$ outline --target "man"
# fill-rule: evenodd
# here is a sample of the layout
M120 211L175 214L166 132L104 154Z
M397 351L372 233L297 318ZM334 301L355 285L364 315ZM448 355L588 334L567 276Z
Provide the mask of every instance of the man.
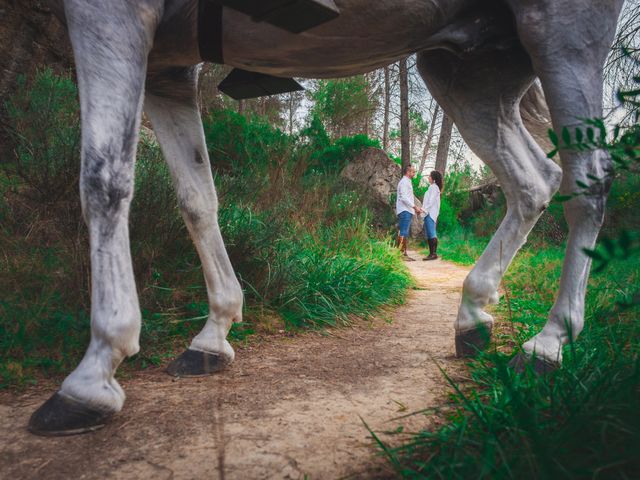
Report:
M399 232L397 243L406 260L415 260L407 255L407 241L410 231L413 214L421 214L421 209L415 205L415 199L411 180L415 175L415 169L410 165L403 167L403 176L398 185L397 190L396 213L398 218Z

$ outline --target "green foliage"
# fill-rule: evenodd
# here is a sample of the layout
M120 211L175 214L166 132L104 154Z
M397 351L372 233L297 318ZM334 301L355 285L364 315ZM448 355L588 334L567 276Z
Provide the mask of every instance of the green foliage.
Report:
M206 141L209 151L210 160L218 171L228 172L234 175L240 175L247 170L254 172L261 171L263 172L271 166L285 164L292 160L295 152L294 145L294 138L287 135L280 130L271 126L265 119L258 117L246 117L230 110L216 110L211 112L207 118L203 119Z
M457 232L461 229L459 222L457 218L457 212L453 208L449 202L448 198L441 198L440 212L438 218L438 226L437 224L438 231L452 233Z
M27 88L26 78L22 76L18 78L18 93L7 101L4 105L10 127L8 131L15 146L15 157L7 172L29 188L22 193L40 202L55 203L76 187L79 181L80 151L80 136L77 91L74 83L67 77L56 76L50 69L38 72L32 85Z
M309 166L311 171L334 175L338 173L360 152L364 149L371 147L380 148L379 141L368 138L366 135L359 134L351 137L343 137L328 145L323 148L314 148L311 152L309 159Z
M525 251L514 261L503 282L507 294L496 308L500 315L510 317L510 325L497 331L497 350L484 353L470 365L473 383L459 386L447 376L455 390L450 405L439 412L448 420L442 427L417 434L410 442L396 449L388 448L388 455L402 478L633 478L640 466L636 452L640 449L640 422L634 406L640 401L640 347L636 340L640 334L639 307L631 304L640 275L640 256L612 262L616 275L596 275L592 278L586 305L586 326L577 342L566 347L563 368L552 374L551 378L540 377L529 371L522 375L515 374L507 365L510 355L505 354L503 344L521 343L541 327L552 304L560 275L563 253L560 247L541 251Z
M371 231L366 199L342 184L335 173L359 151L376 143L362 136L341 138L333 143L319 121L312 123L301 137L289 136L257 117L248 118L229 111L212 111L203 122L220 202L218 218L227 249L245 293L245 323L233 326L228 338L239 343L257 330L269 330L273 322L284 322L288 329L344 324L356 317L367 317L382 304L400 302L410 281L396 250ZM21 385L39 376L67 372L78 362L88 343L90 318L88 236L81 216L78 191L79 165L79 122L76 90L72 80L44 71L30 83L22 79L19 92L5 104L15 157L0 165L0 248L3 252L0 281L0 387ZM124 368L142 368L164 362L203 326L209 313L200 263L178 212L168 169L151 134L143 128L137 154L135 192L130 214L131 249L142 312L141 351Z
M318 81L316 88L310 95L314 103L310 113L311 117L315 117L320 120L333 139L354 134L352 126L357 126L357 130L362 131L362 124L366 122L373 111L368 92L368 82L363 75L334 80L322 80Z

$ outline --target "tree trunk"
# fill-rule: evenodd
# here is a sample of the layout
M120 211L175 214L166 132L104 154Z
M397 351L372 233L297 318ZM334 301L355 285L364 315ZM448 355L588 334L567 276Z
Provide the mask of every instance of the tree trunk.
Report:
M450 144L453 125L453 122L447 114L443 112L443 116L436 157L435 168L438 171L444 176L447 164L447 160Z
M389 120L390 100L391 96L390 87L390 78L389 65L384 68L384 109L383 132L383 150L387 151L389 142Z
M435 106L428 132L427 137L423 151L420 166L418 171L422 176L430 148L433 137L435 126L440 109L439 105L436 102Z
M237 107L238 105L238 113L242 115L243 113L244 115L244 102L241 98L241 100L238 100Z
M407 59L403 58L399 63L400 79L400 87L401 133L401 154L402 168L409 166L411 161L410 142L409 112L408 97L408 82Z
M289 135L291 136L293 133L293 127L294 107L293 109L294 101L294 96L293 92L290 92L289 95Z

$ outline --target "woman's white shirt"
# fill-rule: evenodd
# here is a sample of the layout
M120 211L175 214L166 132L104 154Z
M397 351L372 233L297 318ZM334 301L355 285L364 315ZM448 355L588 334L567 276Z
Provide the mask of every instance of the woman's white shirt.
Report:
M433 182L429 187L423 198L422 207L423 212L421 217L425 219L428 214L434 222L436 222L439 214L440 208L440 190L437 184Z

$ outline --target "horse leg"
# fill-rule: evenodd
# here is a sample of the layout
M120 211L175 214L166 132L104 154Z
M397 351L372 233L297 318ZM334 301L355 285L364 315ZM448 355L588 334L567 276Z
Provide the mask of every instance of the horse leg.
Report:
M491 169L499 181L507 201L507 212L497 231L472 270L464 281L462 298L455 324L457 356L471 356L487 346L494 319L482 309L488 304L497 302L499 283L505 271L558 187L561 175L560 167L548 159L524 126L519 111L520 100L533 81L533 73L526 53L518 45L506 50L471 54L460 58L442 49L418 54L418 68L431 93L446 112L451 116L468 145Z
M241 321L242 315L243 294L226 252L217 219L218 202L212 177L201 119L196 101L197 67L167 69L148 78L145 111L149 116L169 166L176 190L179 206L202 262L209 302L209 317L203 329L193 340L189 348L167 368L169 374L182 376L204 375L219 370L234 360L234 352L226 337L232 323Z
M102 426L107 418L122 408L126 396L113 375L123 359L139 351L140 314L129 250L128 213L133 190L134 165L141 111L147 57L162 7L162 1L133 2L118 0L108 2L69 0L65 3L65 14L76 61L82 118L81 177L80 184L83 213L90 235L91 275L91 339L87 352L78 366L64 381L60 389L32 415L29 424L30 432L45 435L63 435L93 430Z
M603 65L614 36L618 15L622 4L621 0L598 1L583 0L577 3L573 1L509 2L515 15L519 36L532 61L534 69L541 80L556 132L566 127L573 131L582 125L582 119L602 117L602 87ZM543 330L523 345L524 354L514 362L518 366L534 357L536 364L556 366L562 363L562 347L577 338L584 325L584 304L587 283L591 261L582 250L593 248L603 220L609 180L591 187L588 195L577 195L564 204L564 211L569 227L569 235L558 295ZM564 174L560 190L564 196L579 192L578 181L590 184L589 176L605 178L612 161L604 151L589 152L561 149L560 156Z

